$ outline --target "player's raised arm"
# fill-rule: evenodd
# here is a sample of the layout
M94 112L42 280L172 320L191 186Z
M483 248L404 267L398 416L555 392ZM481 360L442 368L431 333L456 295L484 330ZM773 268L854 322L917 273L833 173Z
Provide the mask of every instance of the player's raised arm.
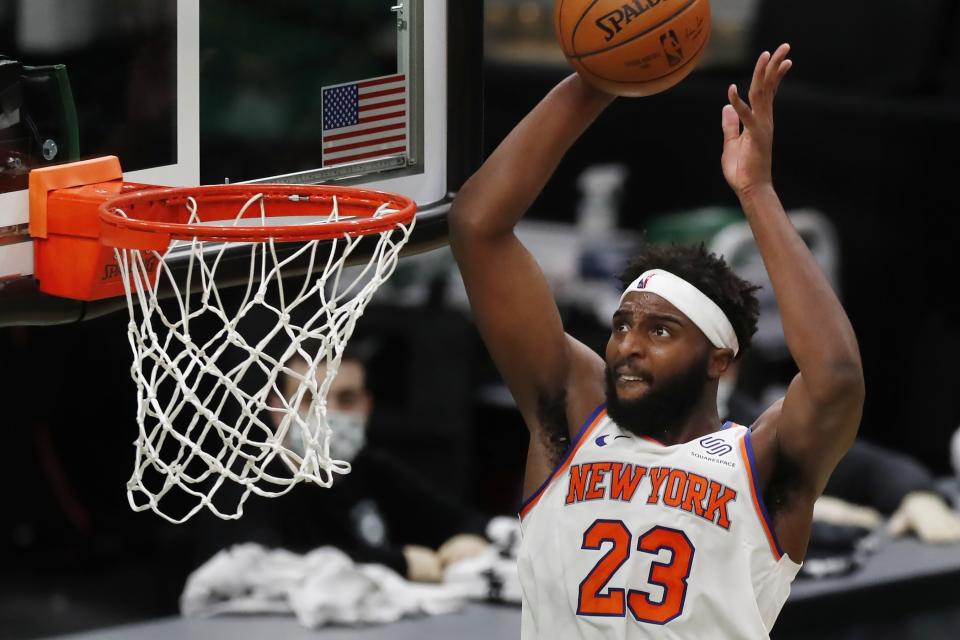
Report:
M538 431L545 405L566 397L567 418L573 421L585 418L603 398L601 358L565 335L553 296L537 263L515 235L513 229L545 185L566 151L614 98L589 87L575 74L562 81L525 117L461 189L449 215L452 248L462 274L478 328L500 372L511 391L531 431ZM570 407L585 396L567 388L571 377L583 378L596 389L583 402L584 408ZM578 368L590 369L591 376L572 376Z
M810 504L822 491L831 472L853 442L860 422L864 395L864 382L857 340L847 316L824 274L789 220L772 185L771 172L774 97L783 77L790 70L789 47L783 44L772 55L766 52L759 57L749 92L749 105L740 98L734 85L728 91L730 103L723 110L724 151L722 161L724 175L740 199L772 283L781 314L788 347L800 371L789 388L781 408L768 412L757 424L758 439L766 443L773 455L766 466L769 474L770 464L784 464L797 471L797 482L793 486L800 494L800 504ZM805 548L805 535L801 551L792 553L795 559Z

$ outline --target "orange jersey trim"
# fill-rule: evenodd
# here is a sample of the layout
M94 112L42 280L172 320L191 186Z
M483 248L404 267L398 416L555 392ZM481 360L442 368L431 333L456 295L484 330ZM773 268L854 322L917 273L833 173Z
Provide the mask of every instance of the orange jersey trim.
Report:
M747 443L750 434L749 429L740 440L740 454L749 478L750 492L755 511L769 544L772 554L778 562L783 554L767 514L761 495L758 475L755 471L751 445Z

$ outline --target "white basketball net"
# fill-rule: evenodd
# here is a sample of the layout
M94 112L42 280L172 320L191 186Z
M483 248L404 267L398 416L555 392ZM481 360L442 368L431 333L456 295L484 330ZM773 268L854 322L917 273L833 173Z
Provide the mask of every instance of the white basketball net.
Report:
M251 492L264 497L280 496L305 481L329 488L335 474L349 474L351 464L330 458L331 439L336 437L327 423L326 397L356 323L378 287L391 275L414 226L412 222L381 233L366 267L344 267L362 238L306 241L291 255L279 258L275 241L245 244L193 241L175 243L165 252L119 249L115 250L131 316L127 332L134 357L131 373L138 390L136 460L127 488L129 504L136 511L152 510L171 522L182 523L205 507L223 519L238 519ZM249 284L229 297L217 289L217 272L227 253L234 261L240 246L249 262ZM237 225L249 207L260 206L260 224L267 225L266 200L261 194L248 200L236 217ZM185 276L176 277L168 263L172 256L189 261ZM339 220L336 199L331 211L317 223ZM195 199L187 202L193 224L199 221ZM159 302L157 292L175 290L173 299ZM383 205L375 215L392 212Z

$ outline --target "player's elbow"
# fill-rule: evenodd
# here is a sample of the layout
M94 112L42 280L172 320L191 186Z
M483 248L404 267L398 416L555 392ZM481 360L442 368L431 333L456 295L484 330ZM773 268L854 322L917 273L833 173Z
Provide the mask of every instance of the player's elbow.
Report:
M862 404L865 391L864 377L861 356L856 337L851 330L846 336L830 345L812 367L815 371L805 372L805 377L812 382L812 391L825 404L834 402Z
M865 391L865 383L862 362L859 350L855 341L844 357L838 359L834 364L834 375L838 384L843 390L845 394L860 398L861 404Z
M512 233L512 226L504 226L495 219L487 204L473 197L469 189L469 185L465 185L455 198L448 215L448 223L450 240L454 252L471 242L479 242L484 240L498 237L508 233Z
M865 382L861 363L858 357L834 362L827 373L821 378L819 384L811 385L810 390L814 400L818 405L836 408L842 407L853 410L861 410L864 402L865 394Z
M479 226L475 215L471 215L466 206L455 201L451 207L448 216L448 221L449 235L451 247L455 255L458 255L469 243L471 239L476 239L480 231L476 228Z
M837 374L837 379L836 384L838 388L838 395L844 398L851 404L862 407L865 397L865 382L862 367L858 359L855 363L852 363Z
M451 241L455 242L470 236L470 227L476 225L476 216L471 214L470 208L465 198L465 194L461 190L458 194L451 205L447 218L448 225Z

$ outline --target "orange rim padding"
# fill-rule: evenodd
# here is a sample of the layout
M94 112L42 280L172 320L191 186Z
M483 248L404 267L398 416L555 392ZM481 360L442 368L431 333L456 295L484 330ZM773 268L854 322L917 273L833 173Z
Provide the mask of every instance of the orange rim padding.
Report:
M50 193L59 190L123 179L119 160L115 155L99 158L32 170L29 175L29 204L30 214L29 227L32 238L46 238L48 233L48 202Z

